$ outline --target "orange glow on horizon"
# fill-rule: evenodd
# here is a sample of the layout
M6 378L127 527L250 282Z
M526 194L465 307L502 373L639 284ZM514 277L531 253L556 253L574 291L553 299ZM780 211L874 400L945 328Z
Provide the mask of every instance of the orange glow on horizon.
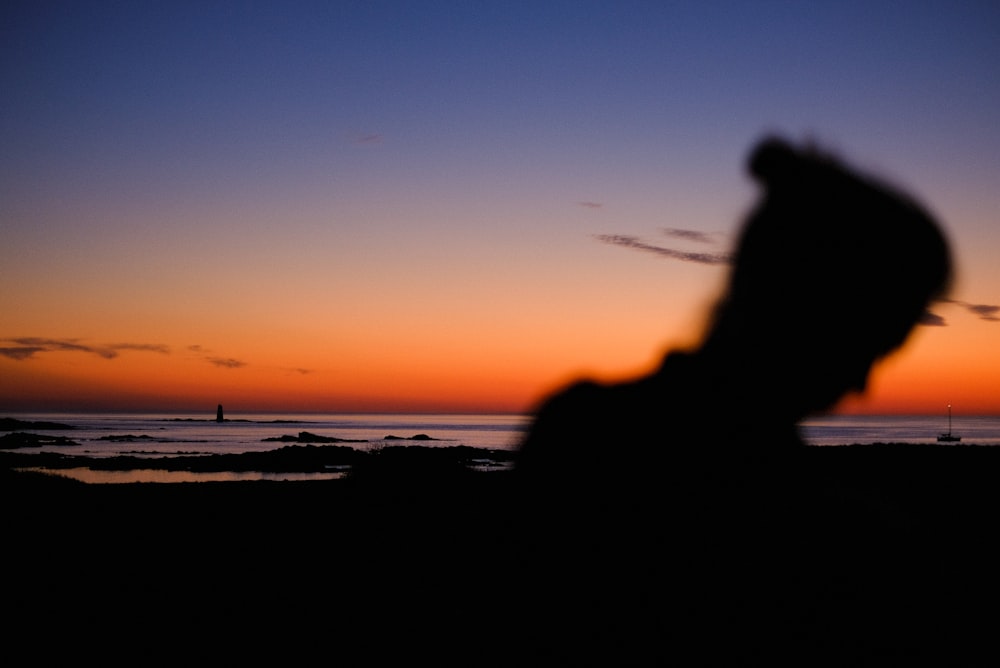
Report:
M616 354L605 355L605 364L577 364L574 359L588 357L589 344L563 349L553 346L488 343L492 354L483 354L473 340L462 346L456 339L435 347L428 339L419 339L374 358L355 350L356 359L329 354L310 369L294 367L294 353L266 354L262 349L245 354L255 362L242 364L239 350L235 358L217 358L197 350L171 353L124 352L114 359L72 352L47 353L28 360L0 359L0 406L7 412L78 410L210 412L217 403L242 412L386 412L530 413L545 396L581 376L614 382L645 372L659 361L660 349L646 346L647 354L621 355L622 340L611 342ZM952 403L955 414L1000 414L1000 373L984 373L971 346L944 355L939 350L948 333L941 331L922 332L908 349L874 367L866 394L846 397L833 412L852 414L936 414ZM630 342L635 350L642 348L635 340Z
M546 395L577 378L624 379L649 370L667 350L689 347L697 337L719 285L720 272L652 263L638 265L639 277L618 283L599 275L546 272L521 278L469 275L469 279L492 286L481 295L435 284L394 295L378 293L364 300L359 293L328 307L319 291L310 297L311 310L281 302L280 295L234 298L235 310L212 310L200 300L186 302L181 291L131 318L92 319L96 304L67 303L57 317L46 311L20 311L19 332L65 331L65 323L86 323L87 338L68 339L93 350L46 350L24 357L0 356L0 412L71 410L148 411L210 411L219 403L249 412L445 412L530 413ZM974 317L955 305L941 305L947 327L917 327L904 349L875 367L866 395L844 398L835 412L875 414L938 414L951 402L956 414L1000 414L1000 360L996 353L997 323ZM102 356L102 345L127 340L114 356ZM626 273L617 256L602 269ZM685 291L679 295L666 289L678 286ZM158 348L127 347L147 343ZM532 281L550 281L537 288ZM16 338L2 345L17 346Z

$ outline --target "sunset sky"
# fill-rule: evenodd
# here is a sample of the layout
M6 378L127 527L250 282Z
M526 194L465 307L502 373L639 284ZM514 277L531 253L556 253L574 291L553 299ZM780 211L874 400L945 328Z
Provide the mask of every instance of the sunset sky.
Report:
M865 397L845 403L841 411L876 413L1000 414L1000 4L994 2L626 2L171 2L4 2L0 19L0 415L52 410L179 411L291 411L527 411L551 389L582 373L617 379L648 369L669 348L694 341L725 274L725 265L700 262L687 253L724 254L756 193L743 168L748 151L765 132L817 141L855 164L915 193L943 222L959 269L951 301L933 306L943 325L919 327L903 350L879 368Z

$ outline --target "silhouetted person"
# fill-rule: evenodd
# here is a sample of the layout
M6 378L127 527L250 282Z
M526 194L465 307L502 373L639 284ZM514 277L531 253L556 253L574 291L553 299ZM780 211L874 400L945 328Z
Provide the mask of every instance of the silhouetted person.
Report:
M740 662L802 659L800 665L835 664L898 649L878 647L879 637L850 638L858 630L842 617L873 615L885 598L841 600L814 577L816 570L843 566L852 583L873 563L883 527L865 513L875 509L864 504L851 515L808 457L797 428L803 418L829 409L848 392L864 390L871 365L901 346L933 300L944 295L952 277L949 247L934 218L909 196L814 149L768 137L752 150L747 168L763 191L739 233L726 288L697 347L668 353L655 372L617 385L578 381L541 404L519 452L515 472L525 494L525 520L532 528L523 595L529 602L525 630L533 649L559 660L621 663L662 659L685 664L734 658ZM820 630L802 620L818 614Z

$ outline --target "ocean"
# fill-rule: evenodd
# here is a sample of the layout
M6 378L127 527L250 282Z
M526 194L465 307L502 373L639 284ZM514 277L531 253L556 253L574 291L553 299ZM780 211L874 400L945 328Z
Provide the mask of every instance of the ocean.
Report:
M361 449L375 449L386 445L467 446L484 449L515 450L530 422L531 416L507 414L244 414L231 414L220 424L211 416L167 414L46 414L1 416L32 422L43 421L69 425L73 429L64 431L28 429L20 430L54 436L69 436L78 446L52 445L18 449L18 453L51 452L99 458L126 455L141 458L154 458L184 455L233 454L268 451L295 444L277 439L296 436L302 432L349 441L342 444ZM802 426L802 435L808 444L823 446L893 442L932 444L949 428L947 416L851 416L835 415L807 420ZM314 479L318 477L338 477L341 473L317 474L219 474L154 471L108 472L70 469L59 472L91 482L218 480L256 479L276 476L282 479ZM1000 445L1000 416L953 416L951 431L962 439L957 443L941 445ZM401 440L423 435L432 440Z
M21 431L71 439L77 446L52 444L17 449L17 453L55 453L93 458L127 456L152 459L164 457L256 453L297 445L292 439L303 432L327 438L342 439L344 443L333 443L363 450L375 450L388 445L418 444L422 446L443 447L461 445L490 450L515 450L530 419L522 415L411 414L236 414L228 416L220 424L214 417L171 414L128 414L46 413L42 414L1 416L28 422L50 422L73 427L69 430L17 429ZM127 471L101 471L80 467L41 471L70 477L90 483L239 481L246 480L302 480L335 479L346 475L341 471L306 473L164 471L156 469L135 469ZM428 439L410 440L417 435Z

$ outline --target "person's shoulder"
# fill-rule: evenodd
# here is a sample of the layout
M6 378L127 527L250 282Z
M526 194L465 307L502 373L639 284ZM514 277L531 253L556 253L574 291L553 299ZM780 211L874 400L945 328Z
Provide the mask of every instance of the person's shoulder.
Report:
M603 400L609 393L611 386L589 379L575 381L550 395L542 405L542 409L598 400Z
M620 391L617 386L587 379L575 381L548 395L537 408L521 448L522 460L542 451L551 452L569 447L579 452L591 441L600 439L600 434L607 430L603 425L613 421L610 416L616 412L615 405L621 403L614 398Z
M632 381L612 383L588 379L575 381L547 397L540 406L536 414L536 420L555 417L565 417L581 424L594 423L602 415L613 414L635 406L634 397L643 385L643 381Z
M540 405L534 415L528 441L572 441L580 447L587 442L606 442L611 435L617 436L635 429L649 420L655 388L649 387L649 378L641 378L630 381L616 382L603 382L591 379L577 380L548 396Z

